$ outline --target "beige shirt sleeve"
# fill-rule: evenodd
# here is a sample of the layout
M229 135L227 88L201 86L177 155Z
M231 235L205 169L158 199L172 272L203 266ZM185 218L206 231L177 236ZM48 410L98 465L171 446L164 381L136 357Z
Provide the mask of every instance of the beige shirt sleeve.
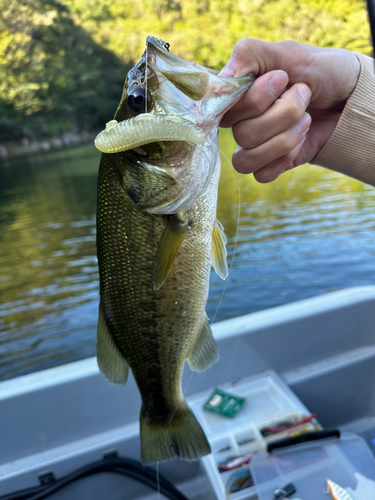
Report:
M347 102L337 125L330 139L320 153L310 162L339 172L375 186L375 87L374 60L367 56L356 53L361 65L360 73L356 87Z

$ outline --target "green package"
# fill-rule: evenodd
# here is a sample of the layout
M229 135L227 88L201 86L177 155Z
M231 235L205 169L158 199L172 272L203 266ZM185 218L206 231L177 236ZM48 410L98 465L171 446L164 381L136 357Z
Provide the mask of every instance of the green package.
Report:
M239 412L243 405L245 401L245 399L227 393L217 388L215 388L208 400L203 406L204 409L211 412L227 417L232 418Z

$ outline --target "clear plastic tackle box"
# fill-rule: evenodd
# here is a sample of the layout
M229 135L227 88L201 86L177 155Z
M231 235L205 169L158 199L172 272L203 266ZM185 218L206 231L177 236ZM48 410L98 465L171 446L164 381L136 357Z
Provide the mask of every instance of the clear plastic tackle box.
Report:
M231 476L240 471L249 469L248 463L234 471L220 472L218 468L219 464L231 457L254 453L265 449L268 443L286 436L288 432L281 432L276 435L264 437L260 431L266 427L275 425L285 420L299 420L311 414L307 409L276 373L272 369L260 374L220 386L223 391L246 399L240 412L232 419L202 409L213 391L203 391L188 401L201 424L211 444L212 450L211 455L204 457L202 461L209 479L216 495L219 500L225 500L228 495L226 487ZM249 499L256 498L256 486L250 486L228 496L232 500ZM314 423L308 423L300 426L313 428ZM295 427L292 432L297 432L299 427Z
M275 491L290 483L295 486L296 492L289 498L298 498L302 500L325 500L332 499L325 482L329 479L346 490L353 500L375 500L375 459L363 439L357 435L349 433L342 433L340 439L332 438L293 446L274 451L271 453L261 452L255 455L250 465L250 470L255 483L255 487L259 500L273 500Z
M268 444L297 434L302 431L315 430L320 427L316 418L276 434L265 435L264 429L277 427L281 422L303 422L311 413L275 372L269 370L257 375L220 386L221 390L238 397L245 398L245 402L241 410L233 419L202 409L213 391L205 391L190 399L189 403L200 422L211 444L212 453L201 460L218 500L273 500L275 491L290 482L296 483L297 491L290 499L309 500L328 500L333 497L327 493L326 479L331 479L344 488L351 487L353 492L353 500L375 500L375 490L371 490L375 484L375 460L363 439L353 434L345 433L340 439L332 438L276 450L270 454L266 452ZM228 471L220 472L220 465L235 457L240 457L251 455L249 462ZM246 474L250 476L249 485L239 491L233 492L228 487L234 478ZM358 496L358 490L361 494L366 496ZM372 493L362 493L368 490Z

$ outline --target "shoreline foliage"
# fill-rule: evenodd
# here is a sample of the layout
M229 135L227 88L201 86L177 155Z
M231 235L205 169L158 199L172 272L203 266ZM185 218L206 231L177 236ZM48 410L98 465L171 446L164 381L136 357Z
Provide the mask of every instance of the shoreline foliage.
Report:
M120 97L126 72L142 55L146 36L151 34L170 42L173 52L182 57L219 70L226 63L236 42L242 38L249 36L272 42L288 39L319 46L339 47L372 55L365 0L137 0L0 0L0 142L29 136L36 138L54 135L69 130L93 130L99 128L112 117Z

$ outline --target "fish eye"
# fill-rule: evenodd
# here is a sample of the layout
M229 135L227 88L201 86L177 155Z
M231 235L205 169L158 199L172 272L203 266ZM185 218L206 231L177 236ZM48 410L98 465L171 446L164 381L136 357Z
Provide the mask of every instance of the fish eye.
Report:
M131 109L135 111L139 111L144 110L146 101L144 89L138 86L139 87L135 87L129 92L128 97L128 104Z

